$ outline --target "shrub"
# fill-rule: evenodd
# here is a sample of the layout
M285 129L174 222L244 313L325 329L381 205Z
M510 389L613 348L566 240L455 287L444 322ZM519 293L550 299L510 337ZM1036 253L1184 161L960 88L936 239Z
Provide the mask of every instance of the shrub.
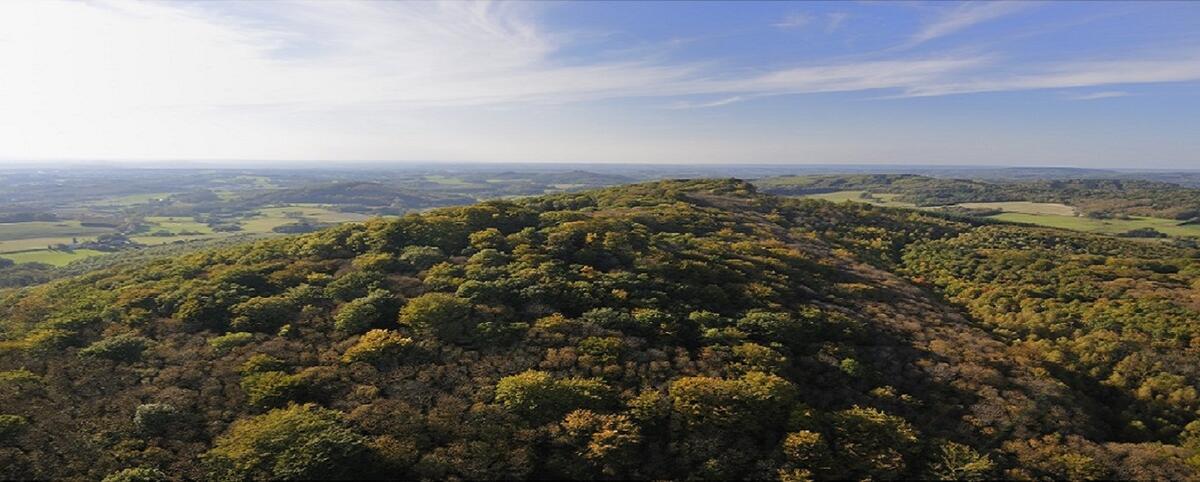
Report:
M273 410L263 415L235 422L228 431L217 439L214 446L205 457L210 466L212 478L223 480L299 479L303 480L355 478L366 470L368 449L365 438L349 429L344 422L341 413L310 404Z
M98 341L79 351L79 355L83 357L90 357L129 362L140 360L142 353L149 345L149 340L138 336L127 334L122 334Z
M251 343L254 338L254 334L247 332L234 332L219 336L210 339L208 343L217 353L222 355L227 353L235 347L242 346Z
M376 329L368 332L361 337L356 344L347 349L342 358L345 363L363 362L368 363L378 363L382 361L400 356L413 343L412 339L405 337L398 333L387 330Z
M1153 228L1146 227L1148 228L1137 228L1119 234L1118 236L1133 238L1165 238L1170 236Z

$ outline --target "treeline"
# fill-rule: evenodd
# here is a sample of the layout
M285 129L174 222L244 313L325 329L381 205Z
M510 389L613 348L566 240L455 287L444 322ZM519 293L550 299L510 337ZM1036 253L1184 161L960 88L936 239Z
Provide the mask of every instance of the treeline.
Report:
M763 196L744 181L665 182L443 209L111 268L0 295L0 478L145 480L638 478L667 479L1165 479L1195 478L1196 444L1185 418L1195 392L1194 363L1170 351L1191 344L1195 309L1186 292L1197 277L1193 251L1028 228L982 226L946 215ZM965 290L1008 279L1014 303L1078 303L1096 317L1019 319L1002 303L989 311ZM1072 273L1000 254L1028 249L1074 260L1093 277L1071 285ZM1059 347L1103 329L1114 332L1118 348L1099 351ZM943 290L954 305L930 294L928 286Z
M1200 190L1164 182L1140 180L1094 179L1044 180L1013 182L996 181L991 182L957 179L936 178L914 175L848 175L844 176L797 176L762 179L756 182L765 192L782 195L806 195L848 190L864 190L868 192L900 194L897 200L914 203L919 206L943 206L962 203L1024 201L1068 204L1086 215L1094 217L1148 216L1187 221L1200 219Z

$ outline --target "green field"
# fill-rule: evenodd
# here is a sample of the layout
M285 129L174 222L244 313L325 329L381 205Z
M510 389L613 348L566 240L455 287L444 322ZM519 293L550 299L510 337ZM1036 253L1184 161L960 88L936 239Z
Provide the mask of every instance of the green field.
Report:
M319 222L337 223L344 222L361 221L370 217L362 214L339 212L319 205L303 204L298 204L284 207L264 208L258 210L264 217L284 219L290 221L296 218L292 216L302 216L308 218L314 219Z
M103 206L107 207L116 206L127 206L145 203L165 198L171 195L171 193L162 192L158 193L147 193L130 195L96 200L83 203L86 206Z
M15 240L34 238L83 236L93 236L115 231L111 228L97 227L82 227L79 221L67 221L45 222L36 222L8 223L0 223L0 241Z
M261 176L242 175L231 178L231 181L238 184L248 185L252 188L259 189L272 189L280 187L272 182L269 177Z
M183 232L193 232L207 234L212 234L213 232L211 228L205 224L196 222L190 217L146 217L145 221L153 225L151 231L165 230L175 234Z
M1200 225L1179 225L1179 221L1159 218L1141 217L1133 217L1129 219L1096 219L1074 215L1077 211L1072 207L1064 204L1027 202L997 202L963 203L955 206L977 209L999 209L1006 212L988 217L995 220L1114 235L1141 228L1152 228L1172 236L1200 236ZM834 202L862 202L884 206L914 208L913 204L896 201L897 194L871 194L872 198L864 198L866 191L838 191L829 193L801 196L812 199L821 199Z
M486 187L476 183L469 182L457 177L444 176L438 175L428 175L423 178L425 181L445 186L450 186L462 188Z
M0 241L0 253L7 253L27 251L45 249L47 246L57 244L70 244L74 238L69 237L45 237ZM91 240L91 237L80 237L76 240L81 241Z
M305 219L321 223L340 223L366 220L369 216L360 214L339 212L317 204L294 205L259 209L257 215L240 221L244 231L234 232L215 232L205 224L197 222L190 216L164 217L147 217L143 220L149 226L149 233L163 231L170 232L172 236L152 236L145 234L129 236L134 242L151 246L177 242L219 238L241 234L274 234L273 228ZM56 222L33 222L0 224L0 255L17 262L42 262L59 266L64 265L74 260L103 253L96 251L83 249L70 252L48 250L46 246L58 244L70 244L73 239L81 242L92 240L99 234L115 232L112 228L83 227L77 220ZM135 195L118 199L122 202L135 202ZM183 235L184 232L199 233Z
M17 263L24 263L37 262L44 263L56 266L63 266L73 261L93 256L104 254L103 252L93 250L83 249L75 250L71 252L59 251L53 251L43 250L32 251L17 253L7 253L0 256L11 260Z
M1077 213L1076 209L1068 205L1056 203L1042 203L1022 201L1016 201L1014 202L990 202L960 203L955 206L973 209L998 209L1006 212L1039 215L1075 216Z
M259 215L242 221L243 232L250 233L271 233L273 228L299 221L297 216L323 223L338 223L359 221L366 220L370 216L354 213L345 213L334 211L330 209L316 205L305 204L289 206L258 209Z
M865 191L838 191L834 192L801 196L811 199L819 199L834 202L856 202L867 203L890 207L915 208L915 204L905 202L895 201L899 194L890 194L878 193L870 194Z
M150 246L172 243L178 241L187 241L213 238L218 236L210 234L203 234L201 235L184 235L162 236L130 236L130 239L138 243Z
M1200 225L1179 225L1179 221L1158 218L1136 217L1129 219L1095 219L1086 217L1043 214L1003 213L988 218L1010 222L1025 223L1051 227L1107 234L1120 234L1134 229L1145 228L1152 228L1172 236L1200 236Z

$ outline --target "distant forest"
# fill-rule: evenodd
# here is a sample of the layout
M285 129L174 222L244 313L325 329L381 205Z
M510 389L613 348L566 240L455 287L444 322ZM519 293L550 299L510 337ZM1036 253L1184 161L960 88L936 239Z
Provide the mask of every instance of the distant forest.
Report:
M835 176L794 176L762 179L756 182L765 192L782 195L804 195L846 190L862 190L878 193L892 193L901 195L896 199L922 206L939 206L971 202L1028 201L1066 204L1077 208L1087 216L1102 218L1128 215L1159 217L1183 221L1200 220L1200 190L1165 182L1123 179L1082 179L1015 181L1003 182L937 178L914 175L839 175Z

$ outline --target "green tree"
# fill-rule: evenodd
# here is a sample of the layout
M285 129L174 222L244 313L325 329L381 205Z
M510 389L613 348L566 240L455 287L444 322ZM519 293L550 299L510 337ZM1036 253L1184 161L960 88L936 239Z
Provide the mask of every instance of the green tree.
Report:
M370 363L379 363L391 359L395 359L401 356L411 347L413 340L393 331L376 329L362 335L356 344L347 349L343 355L342 360L347 363L361 362Z
M407 264L417 271L423 271L444 260L445 256L440 248L429 246L411 246L404 248L398 259Z
M797 395L795 387L781 377L759 372L751 372L738 379L724 379L708 377L684 377L671 383L669 391L675 416L674 421L684 430L698 429L705 430L710 429L752 431L762 429L774 430L782 426Z
M365 473L368 453L367 440L346 425L340 412L322 408L310 403L273 410L265 414L235 422L228 431L217 439L214 446L206 455L213 478L220 480L256 480L269 479L282 480L353 479Z
M603 409L613 405L613 391L600 380L576 378L555 379L549 373L538 371L527 371L522 373L502 378L496 385L495 400L508 409L522 416L537 422L543 422L559 419L569 411L577 409Z
M475 324L471 321L472 309L470 303L451 294L439 293L427 293L409 301L401 310L399 316L399 323L416 333L425 336L431 336L445 342L454 342L465 341L472 335Z
M156 435L165 433L173 421L177 420L180 415L179 411L172 405L164 403L141 404L136 408L133 422L138 431L147 434Z
M954 480L969 481L986 480L994 477L993 472L996 465L987 455L981 454L969 446L950 441L943 441L937 444L927 471L927 478L935 480Z
M276 357L269 355L260 353L252 356L243 363L240 368L240 373L244 376L259 373L284 370L288 367L284 361Z
M639 464L639 450L642 440L640 429L628 415L608 415L598 414L589 410L575 410L568 414L559 425L561 430L557 432L554 442L569 449L569 456L562 460L552 461L561 473L571 478L587 478L590 474L599 473L606 477L629 477Z
M850 477L895 478L903 474L908 465L909 459L916 451L918 439L916 430L904 419L872 408L856 406L835 414L833 422L838 450L838 458Z
M5 441L19 434L25 430L28 425L28 420L22 416L7 414L0 414L0 441Z
M241 386L247 397L247 402L252 406L260 408L269 408L282 406L303 396L309 387L306 379L298 375L289 374L279 371L269 371L249 374L242 379Z
M362 333L379 324L384 320L395 316L397 302L388 291L380 290L374 290L364 297L355 299L341 306L334 316L335 329L342 334L355 334Z
M230 325L233 330L240 331L271 332L293 320L297 314L298 308L290 298L283 296L275 296L271 297L255 297L232 306L229 310L234 317Z
M781 446L784 462L781 468L781 472L794 474L807 473L810 479L814 474L824 474L830 470L831 458L828 445L821 434L805 430L788 433L781 442Z
M490 249L501 250L505 250L507 246L507 242L503 234L497 228L488 228L472 233L469 237L469 245L476 250Z
M234 332L209 339L208 343L218 355L224 355L234 348L248 344L252 342L254 338L254 334L247 332Z
M98 341L79 351L79 356L86 357L102 358L117 361L131 362L140 360L142 354L149 346L150 342L146 338L129 334L121 334Z
M121 470L108 475L101 482L168 482L170 479L165 473L158 469L149 467L136 467Z

